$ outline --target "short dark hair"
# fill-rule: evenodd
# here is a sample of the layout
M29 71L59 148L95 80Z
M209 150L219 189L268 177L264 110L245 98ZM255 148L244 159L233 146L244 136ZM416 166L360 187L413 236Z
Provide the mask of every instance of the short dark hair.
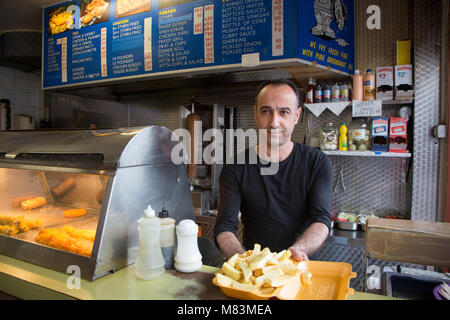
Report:
M283 80L269 80L264 82L260 84L257 90L255 100L255 106L257 106L257 100L260 93L264 88L270 85L278 86L285 85L289 86L295 93L297 100L297 104L296 108L297 110L300 106L300 94L298 89L296 85L290 80L287 79Z

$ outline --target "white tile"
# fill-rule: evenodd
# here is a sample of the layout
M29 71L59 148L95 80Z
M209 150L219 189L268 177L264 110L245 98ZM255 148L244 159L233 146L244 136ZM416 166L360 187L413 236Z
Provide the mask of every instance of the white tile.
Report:
M14 96L14 92L13 90L1 89L0 90L0 99L6 99L10 100L10 103L13 100Z
M16 91L15 90L14 99L12 102L13 104L23 106L28 106L29 104L29 94L24 92Z
M22 77L16 77L15 85L16 83L15 90L18 91L28 93L32 93L36 94L37 93L36 84L34 80L27 79Z
M27 110L28 109L24 106L17 105L15 104L11 104L11 110L13 115L21 115L26 114Z
M5 75L11 76L15 76L16 72L16 70L11 68L0 66L0 74Z
M33 108L37 108L38 106L38 100L39 96L36 94L30 94L28 97L28 106Z
M0 89L13 90L15 89L15 79L13 76L5 75L0 75Z
M24 92L28 92L27 85L27 79L19 77L16 77L15 80L15 90L17 91Z

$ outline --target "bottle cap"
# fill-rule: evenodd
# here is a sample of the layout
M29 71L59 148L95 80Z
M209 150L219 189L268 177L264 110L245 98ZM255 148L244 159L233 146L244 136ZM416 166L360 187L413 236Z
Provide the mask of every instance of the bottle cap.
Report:
M149 218L155 217L156 215L155 216L155 212L152 208L150 204L144 212L144 217Z
M372 69L367 69L367 72L370 73L372 72Z
M198 226L193 220L187 219L186 220L182 220L176 227L176 230L178 234L197 234L198 232Z
M158 215L159 215L159 218L165 218L169 217L169 213L164 206L161 211L160 211Z
M355 70L355 75L360 75L360 70Z

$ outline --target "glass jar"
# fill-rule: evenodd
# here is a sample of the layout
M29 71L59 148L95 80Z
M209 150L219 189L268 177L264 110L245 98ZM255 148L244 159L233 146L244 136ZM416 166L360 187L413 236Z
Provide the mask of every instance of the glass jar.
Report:
M331 122L326 122L322 128L321 128L319 136L320 145L320 149L323 151L336 151L338 148L338 129L335 123Z
M348 140L348 151L369 151L370 149L371 134L367 118L354 118L350 124Z

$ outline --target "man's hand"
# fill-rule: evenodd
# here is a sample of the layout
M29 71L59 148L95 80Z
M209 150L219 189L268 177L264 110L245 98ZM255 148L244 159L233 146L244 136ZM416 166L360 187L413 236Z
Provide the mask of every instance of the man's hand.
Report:
M322 223L312 223L307 229L301 236L289 249L291 252L294 259L298 261L305 261L309 260L307 255L311 255L318 250L323 243L327 239L329 231L327 226Z
M309 259L306 253L302 248L296 246L292 246L287 250L290 250L292 254L292 258L296 260L297 261L308 261Z

